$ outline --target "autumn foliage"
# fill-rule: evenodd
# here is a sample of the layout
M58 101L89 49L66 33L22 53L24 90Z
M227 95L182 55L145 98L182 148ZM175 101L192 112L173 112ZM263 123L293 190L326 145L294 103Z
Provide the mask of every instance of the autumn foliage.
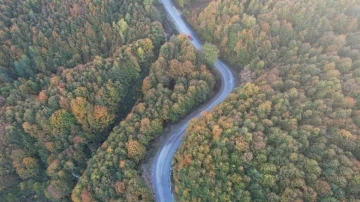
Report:
M0 30L0 188L0 201L69 201L72 190L87 165L87 161L108 136L113 126L126 116L141 95L142 80L148 75L151 64L156 60L154 56L164 41L161 17L152 13L158 13L157 8L149 2L145 4L141 1L99 1L71 0L57 1L37 0L23 1L15 0L13 1L1 1L0 11L1 15ZM93 201L90 191L83 190L80 197L84 201ZM2 180L10 181L4 184Z
M117 126L113 130L107 139L88 162L88 166L73 190L71 198L75 201L81 201L82 194L83 190L87 190L95 201L109 201L113 200L128 201L153 201L154 199L150 189L146 186L137 169L141 160L143 160L146 154L146 150L149 146L150 141L162 134L163 128L165 124L174 122L191 111L191 110L202 102L209 98L215 83L215 79L203 63L198 54L184 35L180 35L161 47L159 57L151 66L149 74L144 80L142 89L144 97L136 105L123 121ZM191 155L184 161L188 165L191 161ZM187 55L193 55L193 57L187 57Z
M359 110L360 88L359 81L360 71L359 2L350 0L342 1L305 0L297 1L236 1L232 0L218 1L211 1L204 7L195 6L193 1L178 0L187 8L184 14L203 39L217 45L223 58L239 70L240 85L219 107L197 119L192 121L181 146L175 156L173 173L177 201L360 201L360 133Z

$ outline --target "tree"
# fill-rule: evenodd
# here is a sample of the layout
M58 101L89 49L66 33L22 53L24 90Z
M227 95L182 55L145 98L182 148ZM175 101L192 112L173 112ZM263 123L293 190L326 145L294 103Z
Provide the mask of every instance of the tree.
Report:
M215 62L219 55L219 51L216 45L214 45L206 41L201 50L203 56L208 63L213 64L211 63Z
M117 181L115 184L115 189L117 194L124 194L126 189L125 182L121 181Z
M23 55L19 61L15 62L15 68L16 72L19 77L29 77L34 76L35 72L31 64L31 62L27 55Z
M49 193L51 197L55 199L59 199L63 197L69 193L70 190L71 192L71 184L67 181L61 179L59 180L52 180L47 188L47 192Z
M74 116L70 113L65 110L61 109L62 110L56 110L58 111L54 112L50 118L50 122L54 127L61 128L70 128L75 122L76 121Z
M89 125L90 125L93 130L102 131L110 125L113 121L115 117L115 115L108 110L107 107L102 106L98 105L94 105L92 113L88 114L88 117L87 117Z
M145 152L146 150L144 146L142 144L135 140L129 140L126 144L127 152L128 156L133 159L137 162L139 162L145 156Z

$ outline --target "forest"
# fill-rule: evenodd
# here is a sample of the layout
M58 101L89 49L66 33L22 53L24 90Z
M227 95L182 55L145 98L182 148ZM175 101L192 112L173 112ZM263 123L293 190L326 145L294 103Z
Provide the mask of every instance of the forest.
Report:
M144 158L151 141L152 140L162 134L163 129L168 123L172 123L188 113L196 106L200 103L204 102L212 93L215 82L215 78L202 62L203 60L189 41L186 35L180 35L176 38L173 38L161 47L159 57L151 67L149 75L144 80L142 86L143 99L135 105L133 109L119 125L115 127L107 139L89 161L86 169L73 191L72 196L72 201L153 201L153 195L149 187L147 187L140 175L141 174L137 169L140 161Z
M79 0L57 1L32 0L30 1L1 1L0 11L1 19L0 80L0 195L1 201L21 201L70 200L71 191L87 165L87 161L107 137L113 126L128 113L141 95L142 80L147 76L150 66L156 59L155 55L163 42L163 29L160 16L150 14L156 9L150 2L96 1Z
M197 52L185 34L164 38L164 33L173 34L158 3L152 0L117 1L113 0L0 0L0 201L154 201L153 194L141 175L140 165L154 140L162 134L166 126L176 122L213 95L217 80L208 66L218 54L237 71L240 85L222 104L191 122L181 146L173 159L173 176L175 199L180 201L360 201L360 2L356 0L298 0L175 0L184 16L206 44L204 52Z
M41 0L15 1L0 0L0 172L0 201L98 201L125 200L129 201L152 200L152 194L141 178L137 166L146 153L150 141L161 134L163 127L178 120L212 95L215 79L206 66L204 58L196 52L185 36L171 37L169 42L165 43L163 24L167 24L160 7L150 0L145 1L133 0L129 1L97 0Z
M259 0L229 0L191 1L177 0L178 6L184 7L183 14L203 40L214 44L220 49L220 57L225 59L238 71L241 85L218 107L191 122L183 141L173 160L173 175L175 198L179 201L360 201L360 195L360 30L360 2L353 0L334 1L320 0L302 0L298 1L280 0L265 1Z

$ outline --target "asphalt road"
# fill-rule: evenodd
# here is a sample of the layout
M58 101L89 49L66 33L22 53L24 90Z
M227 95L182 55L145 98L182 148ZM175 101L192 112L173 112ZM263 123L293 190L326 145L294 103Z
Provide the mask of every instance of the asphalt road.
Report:
M190 114L171 130L167 138L158 150L151 167L151 175L152 187L155 194L156 201L161 202L170 202L174 201L173 193L171 189L171 165L174 154L181 143L184 134L190 120L195 117L199 117L202 111L209 111L224 100L234 88L235 84L234 76L228 67L221 61L217 60L215 63L215 68L217 69L221 79L221 86L217 94L204 106L196 110ZM172 18L173 22L180 33L184 33L193 37L192 43L197 50L201 49L202 45L195 32L187 25L174 6L173 2L170 0L159 0L164 6L170 18Z

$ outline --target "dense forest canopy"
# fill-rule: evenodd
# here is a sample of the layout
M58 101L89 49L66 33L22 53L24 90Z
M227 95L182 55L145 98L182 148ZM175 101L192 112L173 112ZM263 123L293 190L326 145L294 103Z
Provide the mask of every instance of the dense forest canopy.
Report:
M151 141L162 133L163 127L178 120L212 95L215 79L206 66L206 60L189 42L186 35L172 36L169 42L165 43L163 24L167 22L152 1L74 0L44 0L14 1L0 0L0 38L1 42L0 61L0 201L153 201L152 193L140 176L139 163L144 157Z
M152 0L62 0L0 0L0 200L6 201L154 201L153 195L141 177L140 164L154 139L162 134L164 127L177 121L211 96L215 85L215 79L205 64L211 63L218 54L238 70L241 84L219 107L192 121L182 144L174 159L173 176L177 201L360 201L360 2L356 0L331 1L327 0L198 0L176 0L179 6L185 8L183 14L206 43L202 52L198 54L185 35L173 36L166 44L164 40L163 16Z
M130 50L137 50L143 47L144 54L152 55L152 44L150 39L138 40L136 45L125 46L117 56L113 58L104 59L98 56L92 62L69 69L63 70L61 74L37 79L33 81L25 81L19 87L19 92L11 93L7 100L7 104L4 108L4 147L5 151L2 155L9 157L13 168L9 167L4 174L16 172L22 183L28 182L22 189L30 189L37 184L44 187L48 180L70 189L73 185L73 173L81 173L85 166L91 150L106 139L106 134L118 113L128 111L135 101L138 89L141 85L141 73L147 68L137 62L140 58ZM31 90L31 84L37 84L43 81L44 88L37 95L29 96ZM65 192L57 195L58 199L69 193ZM3 186L7 186L7 181L2 181ZM62 181L58 183L60 177ZM41 192L41 187L37 191Z
M148 76L151 65L156 60L161 46L164 42L162 20L158 10L152 5L152 1L74 0L37 0L21 1L0 0L0 38L1 44L0 55L0 201L44 201L48 200L67 201L71 200L71 192L77 181L86 168L88 160L96 150L106 139L113 126L129 112L142 95L142 87L143 79Z
M110 57L117 47L134 41L141 38L151 38L156 48L160 45L162 38L157 37L163 34L160 22L154 22L159 19L156 8L151 5L151 1L121 1L107 0L103 1L95 0L68 0L64 1L54 0L49 1L43 0L31 0L27 1L15 0L0 0L0 6L1 19L0 26L0 39L2 43L2 47L0 50L0 82L3 82L20 77L28 78L33 76L37 73L55 73L60 65L66 68L72 68L78 64L84 64L93 60L95 56L100 56L104 58Z
M360 52L359 1L349 0L340 1L312 0L291 1L287 0L266 1L256 0L243 1L229 0L214 0L203 6L204 1L187 1L177 0L178 4L187 8L185 15L203 40L217 45L222 56L239 70L242 85L229 96L226 101L214 110L193 121L174 160L174 175L176 199L180 201L360 201Z
M207 68L203 63L204 60L189 41L186 35L181 35L176 38L173 38L161 47L159 57L151 67L149 75L143 80L142 90L144 97L132 110L127 116L111 133L108 138L89 161L86 169L73 191L72 196L72 201L154 201L153 196L149 187L146 186L137 169L139 163L144 157L150 141L162 134L163 128L167 123L172 123L193 110L195 106L205 101L212 93L215 82L214 78Z

